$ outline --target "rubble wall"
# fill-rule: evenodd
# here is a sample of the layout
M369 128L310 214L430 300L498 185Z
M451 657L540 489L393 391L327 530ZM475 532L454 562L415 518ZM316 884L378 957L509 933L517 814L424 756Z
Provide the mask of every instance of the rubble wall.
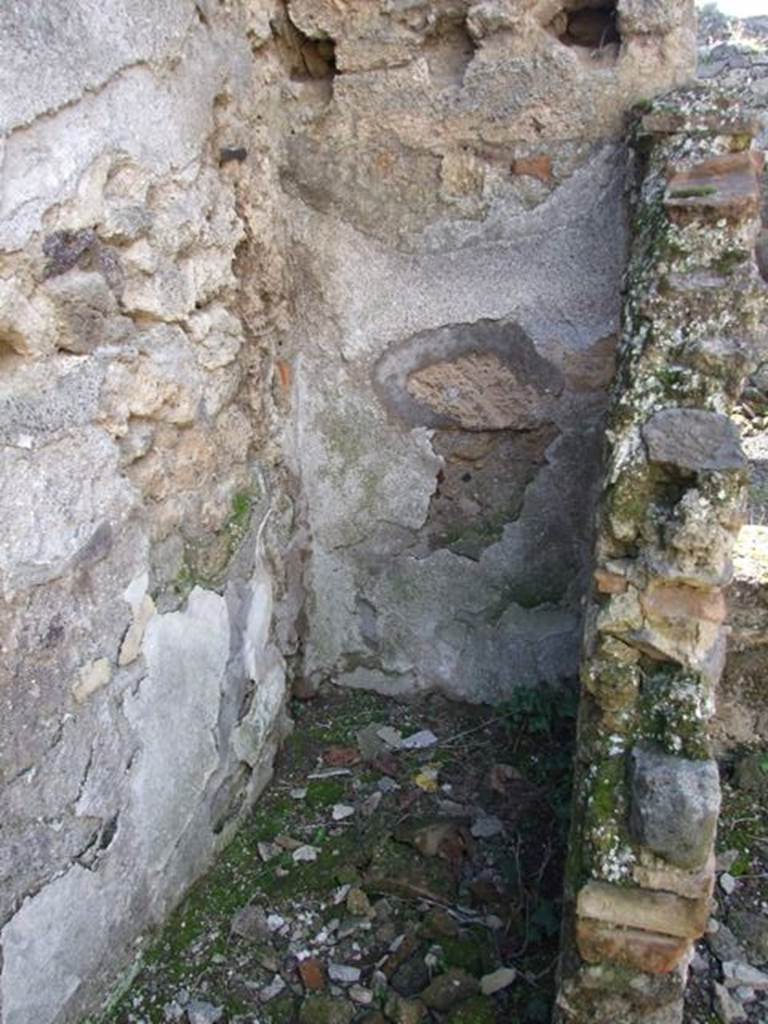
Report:
M734 414L747 377L765 357L768 294L754 255L760 228L762 154L754 148L755 124L733 93L703 86L657 100L639 119L633 139L638 178L619 363L607 428L607 459L600 508L593 593L586 619L573 820L566 896L570 902L557 1021L673 1024L682 1020L684 983L694 941L706 927L714 881L713 845L720 803L719 769L712 756L711 727L727 641L725 588L732 582L734 543L745 518L747 463Z
M624 114L633 103L688 79L692 71L694 16L690 3L620 2L616 14L581 9L578 3L449 0L371 3L291 0L290 20L304 38L334 57L313 81L296 82L297 99L314 106L288 136L280 178L288 196L291 272L297 285L293 358L296 396L295 471L300 478L311 545L306 571L305 675L310 686L324 680L399 694L435 687L463 699L498 701L517 685L572 676L577 669L582 595L586 587L605 398L613 367L626 244Z
M0 1018L4 1024L42 1024L78 1020L101 999L131 962L138 934L164 919L266 783L284 725L285 661L271 638L274 562L264 554L281 528L280 488L270 450L277 416L272 355L284 300L280 249L274 238L271 102L283 65L261 47L271 37L266 4L235 12L233 6L177 0L56 4L40 2L4 4L0 16L0 446L0 637Z

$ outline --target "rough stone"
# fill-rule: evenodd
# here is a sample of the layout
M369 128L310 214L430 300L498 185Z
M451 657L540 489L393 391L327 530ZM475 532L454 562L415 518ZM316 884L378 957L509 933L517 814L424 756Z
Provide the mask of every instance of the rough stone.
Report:
M751 961L759 965L765 964L768 960L768 922L765 915L746 910L735 909L729 912L728 921L736 937L742 942L749 953ZM739 956L728 956L727 959L739 959Z
M720 803L719 778L716 763L707 761L696 762L652 751L637 748L633 751L631 767L632 807L632 827L638 840L659 856L682 868L695 868L704 864L709 856L715 832Z
M82 667L78 673L76 681L72 686L72 693L77 703L82 703L92 694L109 683L112 673L112 667L108 659L100 658Z
M724 961L722 966L725 985L729 988L748 987L752 989L763 991L768 990L768 975L747 963L738 961Z
M690 472L717 471L730 471L742 469L745 463L738 430L733 421L723 414L694 409L680 409L670 408L654 413L641 429L650 460L657 463L671 465Z
M492 995L506 988L513 983L517 975L517 970L507 967L502 967L489 974L484 975L480 980L480 988L483 995L488 996Z
M387 996L384 1008L385 1017L394 1024L420 1024L427 1012L424 1004L418 1000L407 999L395 993L391 993Z
M199 1000L191 1000L186 1007L186 1012L189 1024L219 1024L224 1018L224 1008Z
M707 943L712 953L721 961L739 961L745 959L745 953L736 936L727 925L720 923L718 929L713 933L707 936Z
M666 862L641 853L641 862L634 865L632 875L635 882L643 888L671 892L691 899L710 898L713 892L715 876L714 858L710 857L706 865L698 870L688 871L676 868Z
M616 926L644 930L678 938L697 938L703 934L709 912L709 900L689 900L672 894L614 885L591 880L578 892L577 911L580 917L588 918Z
M692 946L691 940L635 928L615 927L587 918L579 918L576 927L576 940L579 952L585 962L598 964L607 961L621 964L627 967L654 974L669 973L689 956Z
M722 1024L733 1024L747 1019L747 1013L742 1003L732 995L726 987L717 982L713 982L713 1003L715 1011Z
M446 973L436 976L421 993L420 998L429 1009L442 1012L446 1012L459 1002L477 993L478 989L478 981L466 972L457 968L451 968Z
M346 1000L325 995L314 995L304 999L299 1012L299 1024L350 1024L355 1015L355 1007Z

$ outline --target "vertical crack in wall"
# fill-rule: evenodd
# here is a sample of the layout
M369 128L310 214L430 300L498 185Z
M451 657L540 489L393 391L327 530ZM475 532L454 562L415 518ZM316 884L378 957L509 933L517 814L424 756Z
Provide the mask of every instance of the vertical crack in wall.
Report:
M714 883L713 845L720 800L717 763L712 759L710 729L716 686L723 668L727 632L724 590L732 576L731 552L743 517L746 473L738 430L729 414L740 396L745 376L765 355L764 317L768 308L767 292L753 257L759 226L761 156L751 148L754 126L734 95L695 88L656 102L637 121L632 142L640 170L618 371L607 432L608 450L600 512L593 597L587 614L572 834L566 887L570 910L556 1020L573 1024L630 1024L681 1020L684 982L694 940L704 932Z

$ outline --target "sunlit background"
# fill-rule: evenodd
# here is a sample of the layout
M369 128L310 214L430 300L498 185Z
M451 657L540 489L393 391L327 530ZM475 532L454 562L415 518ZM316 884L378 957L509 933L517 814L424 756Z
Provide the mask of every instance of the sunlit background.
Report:
M768 15L768 0L717 0L716 6L724 13L731 16L742 17L751 17L759 15ZM698 6L705 6L706 0L699 0Z

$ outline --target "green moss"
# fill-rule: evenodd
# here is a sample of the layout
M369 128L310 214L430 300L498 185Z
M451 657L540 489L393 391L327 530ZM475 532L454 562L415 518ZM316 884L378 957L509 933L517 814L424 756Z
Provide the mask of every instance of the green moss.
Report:
M711 267L721 275L726 276L731 275L737 267L741 265L750 259L750 254L744 249L733 248L723 251L721 255L712 261Z
M741 152L749 149L752 143L753 136L748 133L739 133L732 136L729 149L730 148L731 152Z
M655 486L650 467L642 460L633 468L624 470L615 484L609 490L604 501L609 530L616 540L631 543L643 532L655 493Z
M232 559L237 551L249 527L253 510L254 494L250 492L238 492L232 497L231 512L221 529L209 535L189 541L185 544L183 565L172 586L180 596L186 597L196 585L216 590L221 587Z
M669 753L693 759L708 759L711 755L708 725L708 716L704 711L705 695L702 682L673 665L659 669L647 677L643 684L639 706L640 718L640 731L644 739L652 741Z
M259 1019L266 1024L293 1024L296 1020L296 1001L292 996L284 995L273 1000L264 1008L259 1011Z
M471 998L455 1009L448 1018L449 1024L495 1024L497 1018L493 1001L487 997L477 996Z
M337 777L327 779L311 781L308 786L305 801L307 806L312 809L328 808L342 800L346 792L346 783Z
M670 194L672 198L693 198L704 197L716 194L718 190L715 186L707 185L691 186L672 190Z
M478 978L494 969L496 963L495 952L488 932L477 929L468 934L453 938L441 938L438 942L443 954L442 958L446 968L458 968Z

